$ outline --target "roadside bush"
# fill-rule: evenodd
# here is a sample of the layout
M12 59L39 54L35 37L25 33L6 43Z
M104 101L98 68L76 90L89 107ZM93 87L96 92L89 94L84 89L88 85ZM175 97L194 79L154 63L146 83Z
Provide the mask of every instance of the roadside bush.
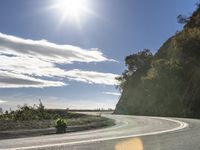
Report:
M0 120L7 120L22 121L39 120L43 120L54 119L62 117L63 116L61 116L55 112L50 113L49 110L45 109L43 103L42 105L41 99L39 105L36 105L30 106L26 104L22 105L23 106L18 105L18 109L14 111L11 110L10 112L6 111L5 113L0 115Z
M65 133L66 131L67 126L67 122L66 119L58 118L56 121L56 126L55 126L57 130L56 133Z

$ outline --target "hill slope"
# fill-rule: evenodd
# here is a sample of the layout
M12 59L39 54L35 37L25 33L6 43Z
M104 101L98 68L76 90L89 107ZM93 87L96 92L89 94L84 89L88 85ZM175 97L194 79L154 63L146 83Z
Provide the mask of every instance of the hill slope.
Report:
M123 74L122 76L117 79L121 81L120 89L123 91L114 113L141 115L172 116L183 117L193 117L200 118L200 5L197 9L193 14L187 21L182 31L177 33L174 36L167 40L154 56L150 52L149 50L145 50L136 54L131 55L126 57L125 61L128 68Z

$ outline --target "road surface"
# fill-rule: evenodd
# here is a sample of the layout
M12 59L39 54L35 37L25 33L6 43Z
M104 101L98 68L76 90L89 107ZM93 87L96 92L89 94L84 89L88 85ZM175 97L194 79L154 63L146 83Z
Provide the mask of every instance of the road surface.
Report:
M51 135L35 137L15 139L4 140L0 140L0 150L31 149L52 149L61 150L59 149L68 150L200 150L200 121L192 119L178 119L153 117L135 116L113 115L108 114L104 114L105 116L116 120L116 125L108 128L73 133L69 133L58 135Z

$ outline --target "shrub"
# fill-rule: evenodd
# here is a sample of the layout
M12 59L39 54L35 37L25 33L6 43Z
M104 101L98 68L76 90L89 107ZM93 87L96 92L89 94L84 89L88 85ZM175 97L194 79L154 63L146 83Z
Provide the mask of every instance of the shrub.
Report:
M56 126L55 126L57 130L56 133L65 133L66 131L67 123L66 119L58 118L56 121Z

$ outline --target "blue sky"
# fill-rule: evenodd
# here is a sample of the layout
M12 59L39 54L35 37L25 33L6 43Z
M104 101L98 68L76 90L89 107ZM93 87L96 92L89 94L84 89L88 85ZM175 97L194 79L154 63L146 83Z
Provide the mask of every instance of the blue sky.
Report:
M146 48L150 49L154 53L158 50L162 43L177 31L182 29L182 25L177 23L176 18L179 14L189 15L194 11L197 0L153 0L149 1L145 0L77 0L83 4L78 9L84 7L84 9L78 10L76 16L71 12L66 12L66 8L60 7L53 8L58 4L64 4L62 0L20 0L16 1L10 0L1 0L0 5L0 58L1 62L0 67L0 107L7 108L26 103L29 104L38 103L39 97L47 107L56 108L114 108L119 98L118 92L115 88L114 76L120 75L125 68L124 63L125 56ZM75 11L69 7L70 11Z

